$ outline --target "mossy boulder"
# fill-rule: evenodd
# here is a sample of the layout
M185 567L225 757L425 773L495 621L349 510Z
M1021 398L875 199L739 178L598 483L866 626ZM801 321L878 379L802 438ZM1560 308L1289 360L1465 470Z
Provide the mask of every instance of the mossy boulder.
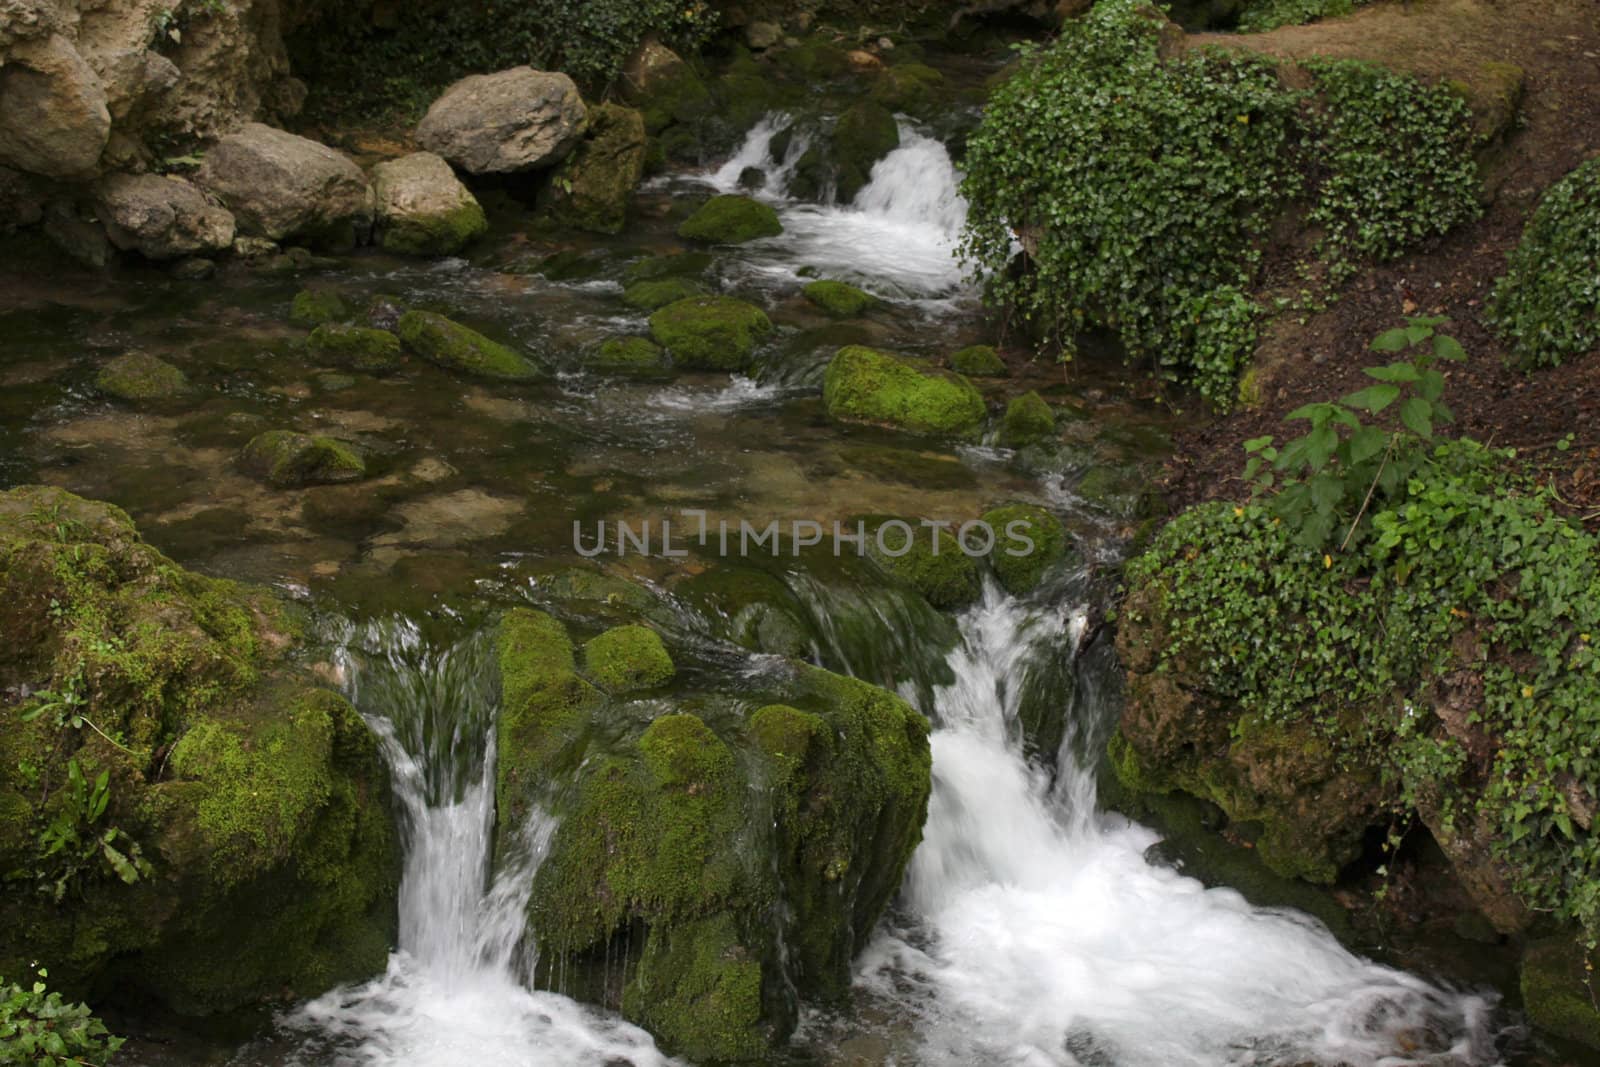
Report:
M880 305L881 301L875 296L853 286L833 280L819 280L807 284L802 291L805 298L831 316L838 318L848 318L857 316Z
M479 202L456 176L449 163L431 152L418 152L376 165L372 172L380 245L387 251L401 255L430 256L454 255L488 230L487 218Z
M840 116L832 134L832 157L837 170L837 191L840 202L847 203L853 200L857 192L868 183L874 165L899 146L898 125L892 113L885 106L870 100L855 103Z
M805 619L803 606L781 581L758 569L725 563L689 577L674 588L674 595L699 610L719 635L751 650L798 658L810 658L816 639Z
M652 281L668 278L684 278L697 279L705 275L716 261L712 253L700 251L690 251L644 258L631 263L625 271L624 278L629 285L637 282Z
M399 366L402 356L400 339L391 331L340 323L326 323L314 329L308 339L308 346L314 358L350 369L369 372L382 372L392 370Z
M828 366L824 381L824 402L829 416L837 420L883 424L920 433L975 437L983 422L986 411L982 397L966 378L859 345L840 349Z
M309 996L382 971L392 937L398 866L386 773L368 726L340 695L318 687L298 664L299 624L271 592L184 571L143 541L124 512L52 488L26 487L0 494L0 715L13 726L0 733L0 868L9 873L0 900L0 973L25 974L38 962L50 968L52 983L77 996L116 994L186 1014L208 1014ZM53 822L73 823L69 763L90 781L107 774L110 801L92 831L117 830L117 849L145 866L127 883L98 850L44 854L37 829ZM77 712L98 729L74 728L48 712L21 723L40 691L75 694Z
M706 296L681 300L656 311L649 319L651 334L655 341L665 347L679 367L706 370L739 370L747 364L758 340L772 330L771 322L761 309L745 301L723 296Z
M1594 962L1588 959L1582 940L1575 931L1533 942L1523 953L1520 982L1524 1009L1533 1025L1549 1033L1600 1050L1600 1009L1596 1008L1589 984Z
M176 367L156 357L143 353L128 353L108 361L96 376L95 387L100 392L118 399L137 402L172 398L188 391L189 383L185 374Z
M290 319L296 324L311 327L330 322L347 321L354 315L354 311L340 293L329 289L305 289L296 294L291 303Z
M949 365L952 370L969 377L1006 377L1010 372L992 345L973 345L961 349L951 355Z
M982 520L995 533L996 545L989 555L989 563L1001 585L1013 595L1023 595L1035 587L1046 570L1065 557L1068 547L1066 531L1058 518L1041 507L1024 504L1014 504L993 509L982 516Z
M307 434L286 430L274 430L259 434L248 442L239 460L246 471L279 488L296 488L308 485L337 483L358 480L366 475L364 459L350 444L328 436Z
M871 91L871 99L891 112L902 112L924 119L935 116L944 106L949 96L945 78L938 70L921 63L910 62L897 64L884 69L877 77Z
M837 1003L849 989L851 964L898 886L925 817L930 780L927 723L898 696L794 661L773 677L784 703L764 706L736 695L686 688L654 632L634 624L615 628L586 643L580 675L569 632L551 615L517 608L502 623L498 658L506 696L500 732L500 810L526 813L534 801L553 807L561 820L531 887L529 926L540 934L540 964L535 981L615 1008L652 1031L667 1050L698 1062L760 1059L784 1041L795 1023L794 996ZM637 703L613 701L592 684L612 670L619 650L626 664L617 691L638 685L638 663L650 663L649 681L669 691L651 698L651 715L640 718ZM615 965L623 944L632 963Z
M618 693L658 687L672 680L676 667L656 631L642 625L627 625L609 629L583 645L583 669L586 676L609 692Z
M678 228L678 235L686 239L711 244L738 244L761 238L776 236L784 231L775 209L750 197L734 194L724 194L712 198L693 213Z
M583 366L589 371L607 376L650 378L670 376L671 370L664 350L648 338L640 337L610 338L584 358Z
M1054 439L1058 433L1055 417L1049 406L1036 391L1030 391L1010 400L1003 416L999 432L999 442L1006 447L1020 448Z
M976 560L965 552L954 534L945 529L924 525L918 520L875 516L866 518L868 556L886 572L915 589L938 609L961 608L976 599L981 589L980 571Z
M643 43L628 62L619 83L624 101L641 109L645 129L653 135L675 124L693 124L708 115L715 105L712 95L693 67L669 48L653 40Z
M592 232L607 234L620 233L626 224L628 207L635 189L643 175L647 143L645 118L639 110L612 104L598 104L589 109L589 125L584 141L556 170L550 183L545 188L544 197L553 218L560 224Z
M681 277L666 277L660 279L636 281L626 287L623 294L623 300L628 306L642 310L653 311L672 303L704 295L704 290L692 280Z
M406 347L420 356L442 367L475 376L501 380L524 381L545 378L547 374L543 367L520 353L442 315L425 311L408 311L398 320L398 334Z

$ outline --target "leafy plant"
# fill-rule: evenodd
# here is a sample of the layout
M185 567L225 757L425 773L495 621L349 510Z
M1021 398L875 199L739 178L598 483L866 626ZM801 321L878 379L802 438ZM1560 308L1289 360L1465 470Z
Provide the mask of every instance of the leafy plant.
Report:
M66 1003L41 980L25 986L0 982L0 1064L34 1067L106 1067L125 1041L113 1035L86 1005ZM48 972L41 968L37 973L40 980L48 977Z
M1506 274L1497 281L1489 309L1491 322L1524 366L1552 366L1600 347L1600 157L1577 168L1546 192L1509 260Z
M1375 383L1334 401L1309 403L1288 414L1285 419L1310 423L1308 432L1277 449L1273 435L1248 440L1243 447L1250 456L1243 475L1258 495L1275 490L1269 501L1270 511L1289 525L1301 545L1320 547L1344 529L1338 548L1347 548L1356 537L1362 520L1375 505L1381 509L1406 487L1410 476L1429 459L1421 444L1432 439L1436 425L1453 420L1442 400L1446 380L1434 363L1464 360L1465 354L1457 340L1436 331L1447 319L1416 316L1405 326L1385 332L1371 343L1375 352L1411 353L1409 357L1363 370ZM1395 408L1399 425L1384 425L1366 420Z
M1247 33L1262 32L1283 26L1298 25L1326 18L1338 17L1349 14L1364 0L1253 0L1245 6L1239 18L1237 30Z
M47 714L52 715L54 724L59 728L77 729L87 726L110 744L133 756L137 754L107 733L84 714L87 701L78 689L78 675L73 675L68 680L68 684L59 691L39 690L32 695L36 702L19 716L22 722L31 722ZM100 647L93 650L102 653L112 650L108 647ZM58 602L52 601L52 612L59 610Z
M126 884L133 884L152 873L152 868L143 857L141 847L118 828L100 825L110 801L109 772L103 770L91 784L84 776L77 759L68 762L66 793L57 812L40 835L35 874L40 890L58 904L70 889L101 869L101 863Z

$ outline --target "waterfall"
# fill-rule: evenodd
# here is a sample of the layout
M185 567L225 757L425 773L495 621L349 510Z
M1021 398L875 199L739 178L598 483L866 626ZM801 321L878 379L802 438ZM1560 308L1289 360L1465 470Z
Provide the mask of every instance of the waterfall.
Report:
M1496 1063L1491 997L1454 992L1350 954L1317 921L1289 910L1256 908L1231 889L1212 889L1144 858L1156 835L1123 819L1094 813L1092 772L1065 747L1056 783L1023 759L1013 719L1030 659L1075 654L1083 632L1084 611L1030 607L989 587L982 602L961 619L962 645L951 658L956 680L937 688L933 703L933 794L924 839L913 858L904 891L911 922L880 933L859 964L859 984L921 1018L919 1062L930 1065L985 1063L1066 1067L1226 1067L1291 1063L1369 1067L1405 1064L1480 1065ZM1094 709L1078 708L1072 729L1091 728Z
M556 828L555 819L535 809L497 875L490 878L494 824L494 699L490 683L492 642L478 633L441 652L431 649L408 620L387 620L351 633L338 659L348 694L379 738L400 813L404 862L399 897L399 944L382 976L360 985L340 988L300 1006L279 1022L302 1040L288 1062L309 1067L484 1067L661 1067L667 1063L646 1032L558 995L529 989L534 960L524 954L526 909L533 876Z

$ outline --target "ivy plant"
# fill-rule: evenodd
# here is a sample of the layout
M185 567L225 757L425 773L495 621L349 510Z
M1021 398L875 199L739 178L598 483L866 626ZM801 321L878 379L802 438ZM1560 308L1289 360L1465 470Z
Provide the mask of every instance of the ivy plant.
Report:
M68 1003L57 993L48 991L44 980L49 972L40 968L37 980L24 985L0 981L0 1064L33 1067L107 1067L123 1043L123 1039L112 1035L86 1005Z
M1580 166L1547 191L1534 213L1517 248L1511 253L1506 274L1497 281L1490 305L1490 319L1515 356L1526 366L1552 366L1600 347L1600 160L1600 156Z

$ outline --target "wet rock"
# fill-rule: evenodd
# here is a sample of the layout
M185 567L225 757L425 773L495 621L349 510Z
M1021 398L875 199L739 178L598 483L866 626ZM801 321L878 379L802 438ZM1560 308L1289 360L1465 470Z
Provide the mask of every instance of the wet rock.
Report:
M981 589L979 568L975 559L965 553L954 535L946 530L923 525L916 519L899 519L893 528L883 529L891 520L885 517L870 517L866 520L869 558L892 577L911 586L936 608L953 609L963 607L976 599Z
M699 277L705 275L715 261L713 256L706 252L685 252L642 259L629 265L624 276L626 283L654 280L671 277Z
M377 373L395 369L401 363L401 343L399 337L389 331L347 324L330 322L318 326L311 334L308 340L309 349L315 358L354 370Z
M174 263L170 269L170 273L173 278L183 281L200 281L207 280L215 276L217 267L215 261L201 257L187 257Z
M384 250L405 255L438 256L455 254L488 229L487 219L480 205L443 158L430 152L418 152L376 165L372 171L379 241Z
M105 394L122 400L141 401L166 399L185 393L189 387L188 379L178 368L156 357L143 353L129 353L110 360L100 371L95 380L95 388Z
M611 234L623 231L629 204L644 171L647 142L644 119L638 110L602 103L589 110L589 131L568 159L562 163L545 189L544 198L554 219L564 225L593 232Z
M738 184L741 189L753 191L761 189L765 184L767 175L760 167L745 167L741 171L738 178Z
M952 370L969 377L1009 377L1009 371L993 346L985 345L974 345L959 350L950 356L949 365Z
M43 212L42 229L48 239L65 254L82 265L98 270L107 267L117 252L106 234L104 226L96 219L83 217L74 201L60 199L50 203Z
M123 174L103 178L96 190L97 207L111 242L121 249L135 251L149 259L162 260L231 249L235 236L235 221L232 214L207 197L201 190L183 178L150 174L136 175Z
M1530 1020L1541 1029L1592 1048L1600 1049L1600 1009L1596 1008L1588 981L1594 963L1587 959L1581 936L1575 931L1531 943L1524 953L1521 969L1521 990L1524 1006Z
M808 284L801 290L806 299L834 318L855 317L881 304L877 297L853 286L833 280L818 280Z
M783 229L774 208L743 195L725 194L714 197L696 211L678 227L678 235L686 239L713 244L736 244L781 234Z
M920 63L906 63L888 67L878 76L871 93L871 98L891 112L903 112L921 118L933 117L946 103L949 96L944 77L939 71Z
M1064 527L1057 517L1036 505L1016 504L993 509L980 518L995 534L995 546L988 556L990 564L1002 586L1013 595L1021 596L1032 590L1047 570L1066 556L1069 544Z
M1009 448L1020 448L1054 439L1058 433L1055 417L1049 406L1036 391L1030 391L1012 399L1008 404L1003 417L999 433L999 444Z
M623 100L641 109L647 132L656 133L675 123L693 123L706 116L713 107L712 95L693 68L669 48L654 41L645 41L624 66L621 81Z
M871 101L860 101L840 115L832 136L832 158L837 171L837 193L841 202L848 204L869 180L873 166L899 145L898 123L886 107Z
M416 129L417 144L470 174L505 174L549 167L563 160L577 145L587 125L587 111L574 83L565 74L539 71L525 65L493 74L468 76L451 85L430 107Z
M93 175L111 133L111 116L100 80L70 41L63 35L54 34L12 47L0 68L0 162L20 170L56 179L77 179Z
M370 299L364 314L365 324L372 328L394 332L398 327L399 320L406 310L399 298L379 293Z
M982 397L969 382L957 375L861 346L850 346L840 349L828 366L824 382L824 403L831 419L882 424L922 433L975 437L987 413Z
M0 166L0 233L6 233L22 227L32 226L41 220L49 197L41 181L8 167Z
M657 310L649 319L652 338L666 348L679 367L708 370L737 370L746 365L758 340L772 330L770 321L761 309L747 302L728 297L708 296L682 300Z
M315 326L332 322L348 320L354 314L348 303L339 292L329 289L305 289L296 294L291 305L290 317L292 322L304 326Z
M397 327L400 338L411 351L439 366L480 377L508 380L531 380L546 377L547 371L527 357L439 314L423 311L409 311L401 317Z
M623 301L629 306L643 310L652 311L678 301L703 295L703 290L696 282L678 276L659 279L634 282L626 287L623 294Z
M670 375L671 369L663 349L647 338L641 337L609 339L583 360L585 369L598 374L623 377L660 377Z
M585 643L582 648L583 672L603 689L613 694L659 687L671 681L675 675L676 668L659 635L648 627L634 624L611 628Z
M194 181L220 198L233 213L240 233L279 241L293 237L334 248L350 247L365 240L370 232L374 209L372 191L360 169L347 156L319 143L256 122L222 139L208 151Z
M241 455L241 465L248 472L279 488L296 488L308 485L337 483L358 480L366 475L365 461L348 443L326 436L304 434L286 430L273 430L257 435L245 447Z

